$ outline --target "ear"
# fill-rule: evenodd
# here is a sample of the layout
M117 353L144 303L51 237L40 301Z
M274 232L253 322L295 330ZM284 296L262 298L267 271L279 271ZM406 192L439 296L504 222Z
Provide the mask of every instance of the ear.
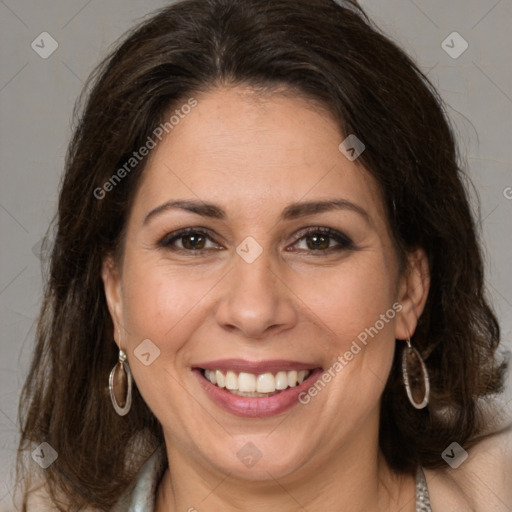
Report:
M405 340L412 336L416 329L419 318L423 312L428 295L430 286L430 274L428 258L424 250L420 248L408 254L407 259L407 266L400 279L398 297L398 302L403 306L397 317L395 328L395 338Z
M123 311L122 302L121 272L111 255L107 255L102 262L102 277L107 304L114 327L114 338L118 346L120 345L119 333L123 326L124 325L122 311Z

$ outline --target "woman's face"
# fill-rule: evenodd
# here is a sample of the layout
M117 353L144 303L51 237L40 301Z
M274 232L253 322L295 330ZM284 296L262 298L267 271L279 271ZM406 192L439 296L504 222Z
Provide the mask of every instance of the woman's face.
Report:
M404 339L414 331L426 292L418 272L402 277L391 239L383 205L374 179L356 161L350 161L338 148L344 138L330 116L304 100L280 94L263 96L245 88L222 88L196 98L198 103L152 151L128 219L122 268L106 259L103 274L109 307L120 335L138 390L163 426L168 452L204 470L212 470L252 479L276 478L313 471L334 455L356 457L376 449L380 399L391 365L396 339ZM310 377L299 386L290 386L306 372ZM239 396L251 393L255 385L264 396ZM185 227L192 232L177 236ZM214 384L204 374L215 375Z

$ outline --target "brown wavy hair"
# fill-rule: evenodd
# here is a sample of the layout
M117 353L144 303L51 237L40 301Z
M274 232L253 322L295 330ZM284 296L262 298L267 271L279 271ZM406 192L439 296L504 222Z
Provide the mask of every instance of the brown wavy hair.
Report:
M499 342L499 325L484 295L482 260L475 222L468 200L468 180L461 169L455 141L442 101L428 79L402 50L375 27L354 0L339 4L329 0L184 0L159 11L133 29L94 72L77 107L79 115L67 156L58 206L44 298L37 329L36 349L20 403L21 438L17 468L27 482L29 471L21 455L45 440L58 452L58 459L43 473L51 496L69 498L72 512L91 506L105 511L115 503L144 460L163 439L161 426L135 388L132 410L126 417L118 417L108 397L108 375L118 358L101 277L101 263L108 253L122 257L124 227L145 163L144 159L101 200L94 193L140 148L173 107L184 99L222 85L243 85L266 91L286 87L323 105L336 118L343 134L356 134L367 147L359 160L380 186L397 250L403 262L408 251L421 247L427 253L432 280L428 300L412 341L425 358L431 380L430 406L418 411L407 403L397 355L382 398L380 444L389 466L397 472L412 472L418 464L430 469L442 465L441 453L453 439L466 446L485 427L477 399L501 390L504 366L494 360Z

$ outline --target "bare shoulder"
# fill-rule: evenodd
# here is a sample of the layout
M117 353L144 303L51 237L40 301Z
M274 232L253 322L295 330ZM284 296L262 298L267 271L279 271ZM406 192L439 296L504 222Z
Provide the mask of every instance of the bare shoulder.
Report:
M510 512L512 508L512 424L494 434L483 438L466 453L454 446L445 453L446 468L425 471L433 511L454 512L462 510L476 512Z

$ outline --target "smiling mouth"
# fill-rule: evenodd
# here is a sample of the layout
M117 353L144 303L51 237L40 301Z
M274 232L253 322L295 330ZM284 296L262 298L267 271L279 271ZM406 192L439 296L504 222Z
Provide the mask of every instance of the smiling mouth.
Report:
M204 378L217 387L225 390L236 396L245 397L270 397L301 384L310 377L314 369L308 370L293 370L289 371L283 370L275 373L267 372L259 374L232 371L201 369L201 372Z

